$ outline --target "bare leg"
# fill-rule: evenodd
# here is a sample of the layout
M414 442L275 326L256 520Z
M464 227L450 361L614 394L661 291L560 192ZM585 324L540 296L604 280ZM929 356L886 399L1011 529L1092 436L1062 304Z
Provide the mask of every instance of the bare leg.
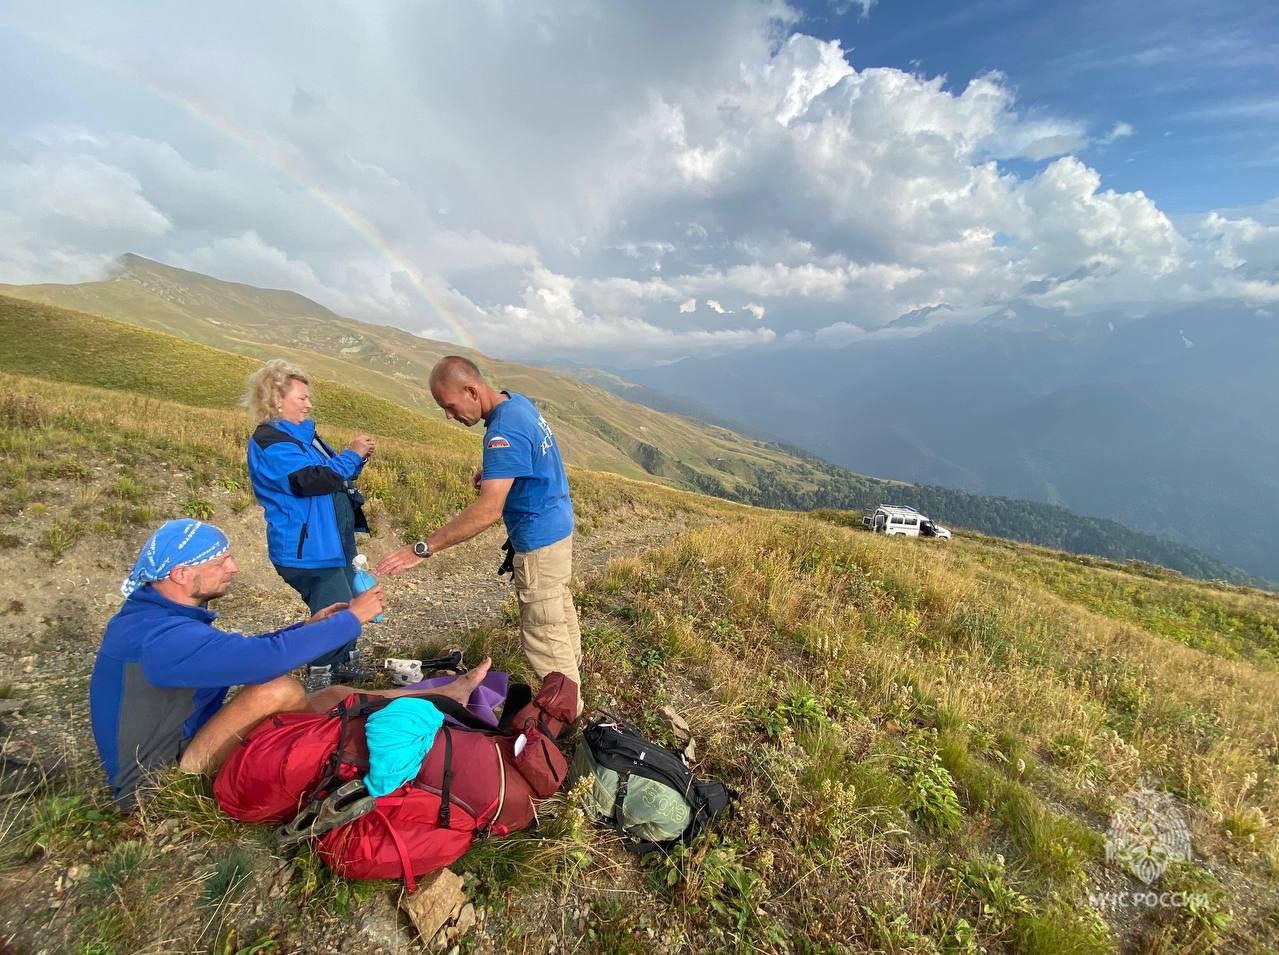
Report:
M465 705L474 689L483 681L491 666L491 658L485 658L480 664L446 685L430 689L359 690L339 685L335 685L308 695L303 706L296 708L314 712L325 712L335 706L352 693L361 693L370 696L392 699L407 696L420 696L427 693L446 697Z
M357 690L335 685L308 696L299 682L288 676L281 676L266 683L245 686L196 733L183 752L179 765L184 772L214 774L234 748L254 726L267 717L277 713L295 711L325 712ZM475 668L446 685L428 691L465 704L474 690L483 680L491 666L491 660L487 658ZM422 690L400 689L379 691L357 691L389 699L422 694Z
M215 773L244 735L266 717L276 713L306 709L307 697L300 683L288 676L282 676L265 683L246 686L229 702L224 705L192 738L185 749L179 763L181 770L190 773Z

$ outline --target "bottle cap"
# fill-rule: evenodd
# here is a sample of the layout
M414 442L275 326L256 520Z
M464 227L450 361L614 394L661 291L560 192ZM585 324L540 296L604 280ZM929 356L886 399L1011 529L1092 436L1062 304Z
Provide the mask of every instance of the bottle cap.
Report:
M355 569L360 570L367 570L368 562L366 555L362 554L357 554L353 559L352 564Z

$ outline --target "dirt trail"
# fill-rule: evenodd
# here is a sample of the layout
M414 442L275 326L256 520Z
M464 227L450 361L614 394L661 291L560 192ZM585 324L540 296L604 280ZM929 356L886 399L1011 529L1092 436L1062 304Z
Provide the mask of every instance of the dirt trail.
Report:
M87 709L87 682L104 626L122 602L118 590L150 528L128 528L115 536L87 535L54 562L37 543L64 507L55 502L47 511L19 514L9 529L23 544L0 552L0 654L10 662L0 680L0 695L20 702L20 711L1 716L0 736L5 754L49 760L62 755L79 764L94 759ZM367 659L377 660L453 643L467 628L501 618L503 603L512 597L509 578L496 576L504 535L499 525L470 542L437 555L416 570L384 583L390 603L386 623L368 627L360 643ZM264 523L258 506L234 510L236 493L214 489L216 512L211 519L228 533L241 570L228 595L214 604L222 629L252 633L271 631L302 618L307 610L295 593L279 579L266 556ZM619 509L596 521L592 532L575 540L575 573L579 577L599 569L614 557L633 554L688 527L688 517L673 518ZM399 543L397 535L384 531L378 537L359 539L372 564ZM179 514L182 503L176 492L170 499L152 502L157 515ZM181 475L175 472L171 487L182 487ZM66 496L88 494L81 486ZM518 639L513 625L509 625L512 643Z

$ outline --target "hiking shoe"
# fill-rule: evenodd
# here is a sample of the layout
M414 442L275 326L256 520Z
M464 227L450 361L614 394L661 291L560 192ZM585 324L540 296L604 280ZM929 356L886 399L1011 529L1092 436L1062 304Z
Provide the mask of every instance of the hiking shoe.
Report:
M303 682L305 691L309 694L331 687L333 681L332 665L310 665Z
M422 661L422 669L424 673L433 672L451 672L459 675L468 671L464 661L464 649L457 646L447 646L441 652L441 656L428 660Z
M421 660L405 658L387 658L383 663L392 683L397 686L408 686L420 682L423 678L423 669Z
M375 669L362 665L360 650L350 650L346 663L338 663L332 667L332 680L343 684L354 685L371 683L375 677Z

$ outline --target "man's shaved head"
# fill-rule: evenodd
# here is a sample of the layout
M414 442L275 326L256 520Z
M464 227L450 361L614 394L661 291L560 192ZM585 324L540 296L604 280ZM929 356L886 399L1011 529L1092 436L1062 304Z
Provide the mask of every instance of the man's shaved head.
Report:
M446 419L458 421L469 428L485 418L496 401L504 400L487 384L475 363L463 356L446 356L436 363L429 376L429 386L436 403L444 410Z
M460 385L475 385L482 384L484 380L479 368L467 357L452 355L440 359L434 366L429 377L429 386L433 391L438 384Z

